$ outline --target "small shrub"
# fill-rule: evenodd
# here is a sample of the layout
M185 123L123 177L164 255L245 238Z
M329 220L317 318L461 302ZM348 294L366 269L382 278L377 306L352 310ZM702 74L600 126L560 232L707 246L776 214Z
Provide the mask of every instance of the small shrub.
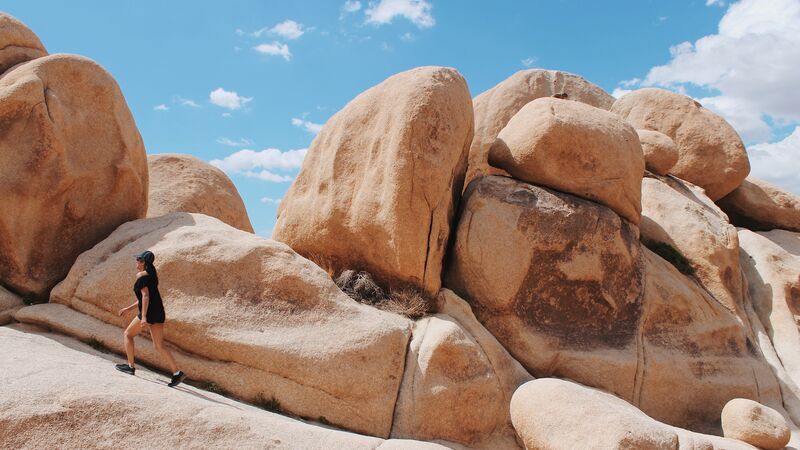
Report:
M98 351L104 353L111 353L110 349L103 343L93 336L93 337L82 339L80 341Z
M223 389L213 382L205 380L202 380L197 383L196 387L200 389L220 395L225 396L229 396L228 392Z
M652 251L673 265L677 270L686 275L694 275L695 270L688 259L679 251L669 244L662 242L646 240L643 244Z
M320 416L317 420L317 422L323 425L329 426L333 426L333 424L324 416Z
M280 402L272 395L268 400L261 393L253 404L258 407L265 410L272 412L279 413L284 413Z
M379 304L384 302L388 299L382 288L375 282L370 273L365 271L345 270L336 278L335 282L343 292L358 302L377 306Z
M396 313L412 319L418 319L426 315L429 311L429 304L421 292L412 288L405 288L398 290L393 290L388 301L378 307L381 309Z

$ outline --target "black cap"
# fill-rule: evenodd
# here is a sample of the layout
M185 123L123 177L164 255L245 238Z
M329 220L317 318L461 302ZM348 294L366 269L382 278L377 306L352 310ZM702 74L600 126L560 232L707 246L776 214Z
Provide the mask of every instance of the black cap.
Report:
M154 262L155 256L151 251L147 250L135 255L136 260L140 260L145 262L146 263L152 264Z

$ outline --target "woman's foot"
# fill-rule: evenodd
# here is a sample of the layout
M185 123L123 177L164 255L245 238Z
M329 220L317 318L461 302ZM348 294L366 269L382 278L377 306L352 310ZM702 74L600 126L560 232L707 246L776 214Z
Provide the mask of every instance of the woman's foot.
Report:
M170 387L174 387L178 385L185 379L186 375L181 371L179 371L174 374L173 375L169 384L167 385Z
M135 375L135 368L134 368L127 364L116 364L115 366L116 370L132 375Z

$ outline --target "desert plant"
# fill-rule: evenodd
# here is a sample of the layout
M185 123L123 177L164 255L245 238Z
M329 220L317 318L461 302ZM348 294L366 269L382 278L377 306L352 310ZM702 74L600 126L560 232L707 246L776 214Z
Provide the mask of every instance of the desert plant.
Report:
M383 304L378 306L381 309L396 313L407 317L411 319L417 319L426 315L429 311L429 303L419 290L412 288L403 288L398 290L392 290L389 299Z
M694 275L695 270L690 261L679 251L668 243L650 240L646 240L642 243L649 249L671 264L682 273L686 275Z
M229 396L229 393L220 387L215 383L211 381L205 380L201 380L196 383L196 387L200 389L220 395L225 396Z
M279 413L283 413L282 405L273 395L267 400L262 393L257 398L254 403L254 405L262 409L272 412Z
M92 337L81 339L81 342L91 347L97 351L104 353L111 353L107 346L95 337L93 335Z
M388 297L380 286L375 282L370 273L365 271L345 270L336 278L335 282L343 292L358 302L376 306L388 300Z

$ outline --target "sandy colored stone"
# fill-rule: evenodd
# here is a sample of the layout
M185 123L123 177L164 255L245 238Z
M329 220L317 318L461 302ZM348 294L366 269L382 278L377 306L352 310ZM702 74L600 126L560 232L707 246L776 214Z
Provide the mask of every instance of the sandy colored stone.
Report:
M337 430L280 415L184 384L173 390L166 386L168 378L139 366L135 377L116 371L112 365L122 362L122 358L102 353L70 338L40 331L30 326L0 327L0 358L5 362L0 377L0 440L4 447L19 449L65 448L117 448L123 443L128 448L150 448L335 449L445 449L442 445L408 440L385 440Z
M538 98L549 97L559 94L567 94L567 99L581 102L608 111L614 103L614 98L599 87L576 75L561 71L538 69L528 69L519 71L473 99L475 115L475 134L469 152L469 162L465 186L478 176L505 174L502 170L489 166L488 161L489 150L500 132L517 112L529 102Z
M53 290L51 300L119 327L125 327L132 317L118 318L115 312L134 301L131 288L135 270L133 255L148 248L155 254L167 319L164 336L169 343L208 362L225 361L256 369L245 376L232 377L225 389L246 401L274 397L291 413L312 418L322 416L339 427L386 438L391 428L393 409L403 371L410 324L407 319L357 303L340 291L325 272L284 245L234 228L214 218L199 214L174 213L156 218L138 220L124 224L103 241L79 257L66 279Z
M593 200L610 208L634 224L639 224L641 208L640 191L645 165L641 147L635 130L615 114L578 102L553 98L542 98L530 102L517 113L500 132L489 151L489 163L510 173L514 178Z
M640 141L645 160L646 169L659 175L666 175L673 166L677 163L679 155L678 149L673 140L661 132L640 129L636 130Z
M4 325L12 321L12 314L18 309L25 305L20 297L10 292L1 286L0 287L0 325Z
M740 186L717 202L719 206L728 216L734 225L756 231L767 231L778 228L791 231L800 232L800 197L759 179L748 177Z
M633 91L616 100L611 111L620 115L636 128L658 131L670 137L679 149L679 160L669 173L704 188L707 196L716 201L729 193L739 186L749 173L750 167L744 144L732 126L720 116L703 107L700 103L687 96L656 88L646 88Z
M234 227L252 233L253 229L244 204L235 186L223 171L191 155L169 154L147 155L150 180L147 217L155 217L175 212L200 213L217 218Z
M433 297L440 287L442 264L458 197L461 191L466 166L467 150L473 135L472 105L466 82L455 69L437 67L421 67L397 74L359 95L328 121L309 148L300 172L280 204L273 238L286 243L299 253L308 256L316 254L329 258L336 269L369 270L381 284L393 286L415 284Z
M800 386L800 234L782 230L775 230L767 232L755 232L739 228L739 237L741 249L740 261L748 283L748 290L754 309L770 338L778 357L795 386Z
M508 413L508 403L516 388L532 378L480 324L471 312L468 305L449 290L443 289L438 296L440 307L454 313L456 317L441 313L421 319L415 323L406 363L406 369L396 408L392 436L429 440L440 439L480 448L517 448ZM477 338L461 322L466 322L469 328L477 332Z
M36 34L20 21L4 12L0 12L0 74L18 64L48 55L47 51Z
M790 430L781 414L777 411L748 399L737 398L728 402L723 409L721 417L723 431L725 437L740 440L766 450L779 450L788 444L791 436Z
M45 298L50 289L66 275L78 255L106 237L120 224L145 216L147 206L148 173L143 142L117 83L101 66L86 58L73 55L50 55L20 65L0 76L0 123L4 123L0 143L0 210L5 211L0 217L0 283L23 295Z
M550 378L544 378L531 381L523 385L515 392L510 406L512 421L519 436L528 449L569 450L578 448L585 449L619 449L623 450L680 449L684 450L705 449L748 450L750 446L733 440L693 433L658 422L623 400L605 392L565 380Z
M726 215L697 187L670 176L663 177L647 176L642 183L642 221L640 228L643 242L658 242L670 245L688 259L695 271L694 275L713 295L717 300L730 310L742 315L741 309L742 297L742 283L739 260L739 242L736 230L728 221Z
M669 424L709 433L719 433L719 412L730 398L749 397L770 405L781 402L779 385L759 351L746 323L708 294L705 289L638 243L638 230L605 207L585 200L502 177L485 177L473 183L466 192L445 284L470 303L478 319L534 377L565 377L613 393L642 409L647 414Z

